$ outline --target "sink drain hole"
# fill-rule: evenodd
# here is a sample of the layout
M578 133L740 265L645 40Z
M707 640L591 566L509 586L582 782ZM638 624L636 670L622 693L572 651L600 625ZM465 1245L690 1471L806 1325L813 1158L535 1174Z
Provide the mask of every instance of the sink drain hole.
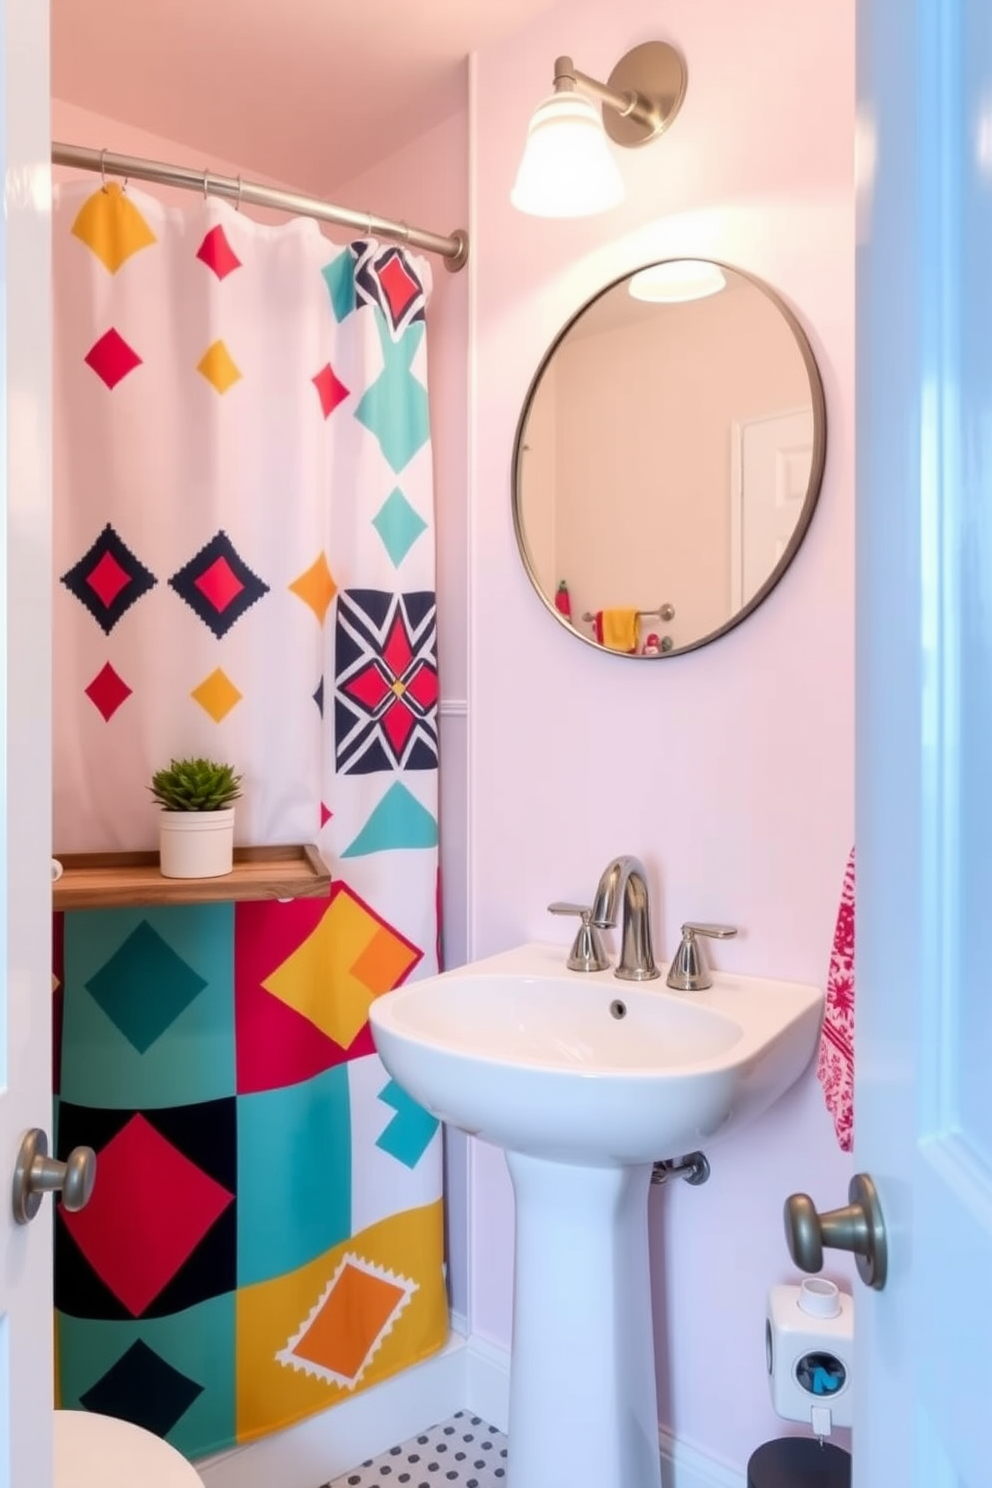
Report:
M627 1014L627 1006L621 999L614 999L610 1005L610 1014L616 1019L623 1019Z

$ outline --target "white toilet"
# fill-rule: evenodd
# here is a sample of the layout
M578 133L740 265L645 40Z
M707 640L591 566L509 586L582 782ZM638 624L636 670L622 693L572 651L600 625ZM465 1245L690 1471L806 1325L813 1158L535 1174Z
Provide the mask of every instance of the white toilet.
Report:
M54 1488L157 1488L203 1488L202 1478L179 1452L154 1434L125 1421L89 1412L58 1409L54 1413Z

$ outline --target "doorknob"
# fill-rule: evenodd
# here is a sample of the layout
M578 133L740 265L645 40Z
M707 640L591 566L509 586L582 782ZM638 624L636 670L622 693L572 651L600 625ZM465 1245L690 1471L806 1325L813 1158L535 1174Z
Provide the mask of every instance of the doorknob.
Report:
M61 1191L63 1207L71 1213L83 1208L91 1197L96 1175L96 1154L90 1147L74 1147L65 1162L49 1158L47 1136L41 1129L33 1128L25 1134L18 1155L14 1173L12 1198L14 1219L24 1225L36 1216L44 1193Z
M790 1255L800 1270L817 1273L823 1267L823 1250L828 1247L855 1253L859 1276L870 1287L879 1290L884 1288L887 1271L887 1249L885 1225L875 1185L867 1174L855 1174L849 1185L849 1204L842 1208L819 1215L811 1198L805 1194L793 1194L786 1201L784 1213L786 1237Z

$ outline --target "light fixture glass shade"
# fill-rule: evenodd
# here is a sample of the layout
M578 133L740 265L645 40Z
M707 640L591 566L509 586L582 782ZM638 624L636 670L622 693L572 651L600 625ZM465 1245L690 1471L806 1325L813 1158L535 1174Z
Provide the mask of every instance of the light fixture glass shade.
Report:
M609 209L623 200L623 181L606 136L600 111L591 101L575 91L556 92L539 105L530 122L525 149L511 194L511 202L519 211L538 216L562 218L590 215Z
M702 260L682 259L665 262L650 266L632 276L629 285L629 294L635 299L655 303L684 303L719 293L726 285L726 278L717 264Z

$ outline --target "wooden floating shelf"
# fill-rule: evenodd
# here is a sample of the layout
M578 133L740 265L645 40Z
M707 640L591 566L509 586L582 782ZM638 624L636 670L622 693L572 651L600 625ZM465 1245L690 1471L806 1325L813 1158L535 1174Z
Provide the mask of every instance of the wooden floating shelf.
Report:
M315 845L235 847L232 873L213 878L177 879L161 876L158 851L58 855L64 874L52 886L53 910L59 912L129 906L153 906L326 897L330 894L331 872Z

